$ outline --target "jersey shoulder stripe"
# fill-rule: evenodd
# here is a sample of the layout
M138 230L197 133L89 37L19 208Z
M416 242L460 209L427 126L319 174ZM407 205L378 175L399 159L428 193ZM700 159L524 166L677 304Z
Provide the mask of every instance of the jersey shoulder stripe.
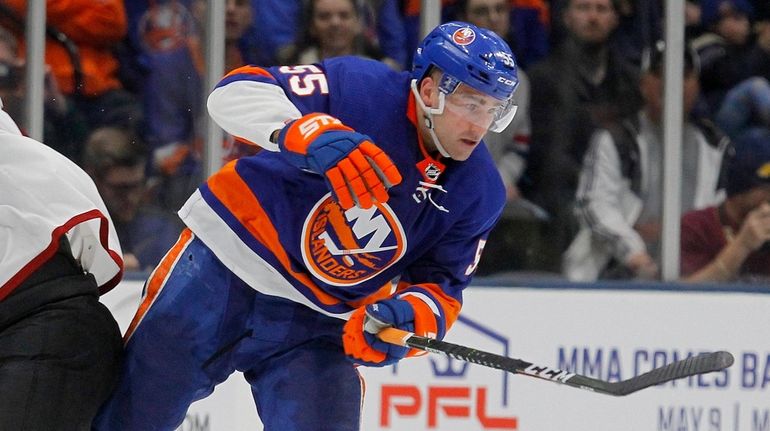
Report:
M340 305L341 301L319 288L306 273L297 271L292 268L291 259L280 242L278 231L257 198L243 179L236 171L236 162L231 162L218 173L209 179L208 183L201 187L201 194L207 202L239 237L245 243L259 255L274 257L273 266L285 274L287 279L320 306L335 308Z
M253 81L267 83L277 85L278 83L274 76L264 68L253 66L242 66L244 67L236 68L223 77L215 87L216 89L237 81Z

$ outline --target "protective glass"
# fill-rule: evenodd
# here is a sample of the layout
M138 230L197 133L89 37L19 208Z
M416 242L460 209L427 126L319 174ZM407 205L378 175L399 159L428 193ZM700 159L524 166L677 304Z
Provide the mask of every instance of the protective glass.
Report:
M503 101L484 94L463 84L459 84L453 93L445 94L444 108L477 126L495 132L500 132L506 128L513 118L517 107L511 99Z

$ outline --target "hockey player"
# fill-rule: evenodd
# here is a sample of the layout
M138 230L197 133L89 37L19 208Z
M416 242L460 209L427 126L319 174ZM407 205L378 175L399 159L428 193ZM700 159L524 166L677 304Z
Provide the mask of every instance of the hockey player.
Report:
M94 424L100 430L171 430L181 423L191 402L207 396L236 369L243 372L250 385L265 430L358 430L363 389L354 364L381 366L391 364L414 352L378 341L371 333L386 325L441 339L461 311L462 292L472 277L488 234L501 214L506 195L498 172L480 138L489 130L503 130L516 112L510 99L518 83L515 62L509 47L493 32L457 21L438 26L419 44L412 72L395 72L382 63L351 57L329 59L318 64L267 68L245 67L231 71L208 97L209 114L231 135L269 150L229 163L197 190L179 212L188 228L148 279L144 298L126 336L127 356L122 381Z
M106 208L89 176L64 156L43 144L23 136L8 114L0 110L0 296L0 430L88 430L99 407L109 395L117 380L122 349L119 327L108 310L97 298L118 283L122 274L121 252L116 233Z

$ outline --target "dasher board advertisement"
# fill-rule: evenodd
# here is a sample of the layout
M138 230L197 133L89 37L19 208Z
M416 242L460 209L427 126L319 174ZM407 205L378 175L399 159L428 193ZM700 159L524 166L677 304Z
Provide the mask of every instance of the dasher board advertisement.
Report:
M595 289L583 288L472 287L466 290L462 315L446 336L447 341L604 380L620 381L700 352L725 350L733 354L736 362L726 370L671 382L622 397L603 395L521 375L512 374L434 354L403 360L396 366L381 369L360 367L366 386L361 430L404 431L436 430L443 431L511 430L532 431L770 431L770 343L765 333L770 326L770 296L765 288L759 293L722 291L680 291L667 289ZM234 375L209 397L194 404L180 429L221 431L262 429L251 399L250 388L239 373ZM125 330L138 303L141 282L125 282L103 298Z

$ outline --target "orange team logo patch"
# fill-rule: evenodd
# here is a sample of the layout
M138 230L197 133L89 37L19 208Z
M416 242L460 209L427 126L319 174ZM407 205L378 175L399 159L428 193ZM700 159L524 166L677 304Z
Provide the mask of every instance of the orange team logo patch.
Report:
M344 212L332 198L330 192L320 200L310 212L303 227L302 238L302 256L306 266L312 275L326 284L340 286L354 285L372 278L395 263L404 255L406 248L406 239L402 226L390 207L386 204L378 203L368 209L354 207Z
M457 44L461 46L467 45L471 43L475 40L475 33L472 29L468 27L464 27L455 31L452 36L453 41Z

